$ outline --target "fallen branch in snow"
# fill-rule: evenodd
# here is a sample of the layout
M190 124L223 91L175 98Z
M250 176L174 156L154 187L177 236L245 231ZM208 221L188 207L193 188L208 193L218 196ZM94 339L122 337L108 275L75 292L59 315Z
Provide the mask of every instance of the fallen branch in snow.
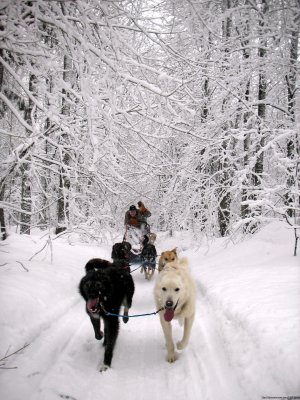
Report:
M26 272L29 272L29 269L24 266L22 262L18 261L15 261L20 264ZM9 264L7 261L6 263L2 264L0 264L0 267L3 267Z
M28 269L24 266L22 262L18 261L15 261L18 263L23 267L26 272L29 272L29 269Z
M297 248L299 237L297 233L297 228L294 228L295 240L294 255L295 257L297 254Z
M76 398L68 395L63 394L59 394L59 397L63 399L72 400L78 400Z
M29 260L30 261L36 256L40 253L46 248L49 246L51 253L51 264L53 261L53 254L52 241L50 235L49 235L48 239L42 248L32 256Z
M300 237L299 236L297 232L297 229L300 229L300 226L298 225L293 225L289 220L288 216L285 213L284 216L287 222L294 230L295 239L294 252L294 256L298 255L297 254L297 251L298 241Z
M15 369L19 367L5 367L5 362L4 360L6 360L10 357L14 355L19 353L27 347L29 346L29 344L25 344L23 347L5 356L1 359L0 358L0 362L4 361L4 363L1 363L0 365L0 369Z

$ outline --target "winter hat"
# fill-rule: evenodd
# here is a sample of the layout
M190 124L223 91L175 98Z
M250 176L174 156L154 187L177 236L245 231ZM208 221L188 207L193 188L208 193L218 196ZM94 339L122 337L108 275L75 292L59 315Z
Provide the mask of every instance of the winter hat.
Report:
M135 205L131 205L129 209L131 211L136 210L136 206Z

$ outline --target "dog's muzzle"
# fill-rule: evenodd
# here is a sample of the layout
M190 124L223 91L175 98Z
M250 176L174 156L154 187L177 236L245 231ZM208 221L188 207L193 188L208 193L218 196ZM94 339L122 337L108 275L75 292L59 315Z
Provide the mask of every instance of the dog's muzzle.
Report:
M174 302L171 300L167 300L165 304L165 308L164 317L165 321L169 322L174 318L175 310L178 304L179 299L178 299L174 307Z
M173 309L175 311L176 308L178 304L179 300L180 299L178 299L174 307L174 302L171 300L167 300L165 304L165 309Z
M97 313L99 312L101 308L100 304L99 297L96 298L88 299L87 304L87 310L91 313Z
M172 300L168 300L165 305L165 308L168 309L172 309L173 308L173 304L174 304Z

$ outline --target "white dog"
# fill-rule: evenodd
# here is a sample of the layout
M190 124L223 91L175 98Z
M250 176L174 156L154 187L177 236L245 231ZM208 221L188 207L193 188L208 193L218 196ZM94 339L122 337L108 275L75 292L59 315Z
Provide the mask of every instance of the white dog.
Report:
M161 325L164 333L167 350L167 361L171 363L176 360L175 348L172 336L172 331L171 322L173 318L178 319L181 324L184 323L184 330L182 340L177 343L177 349L180 350L184 349L188 343L195 315L196 289L195 283L189 272L187 259L184 258L167 264L158 276L154 289L154 295L157 308L162 310L159 313Z

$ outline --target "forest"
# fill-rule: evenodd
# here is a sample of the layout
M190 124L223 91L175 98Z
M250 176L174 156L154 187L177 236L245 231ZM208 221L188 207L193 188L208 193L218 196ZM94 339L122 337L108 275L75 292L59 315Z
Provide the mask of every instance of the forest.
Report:
M0 210L1 239L5 239L10 228L22 234L30 234L35 228L57 232L76 232L89 241L101 241L105 231L123 230L124 214L130 205L142 200L152 213L150 224L156 231L189 230L196 237L203 234L210 238L255 232L261 224L279 218L296 227L300 223L299 156L299 56L300 0L0 0Z

